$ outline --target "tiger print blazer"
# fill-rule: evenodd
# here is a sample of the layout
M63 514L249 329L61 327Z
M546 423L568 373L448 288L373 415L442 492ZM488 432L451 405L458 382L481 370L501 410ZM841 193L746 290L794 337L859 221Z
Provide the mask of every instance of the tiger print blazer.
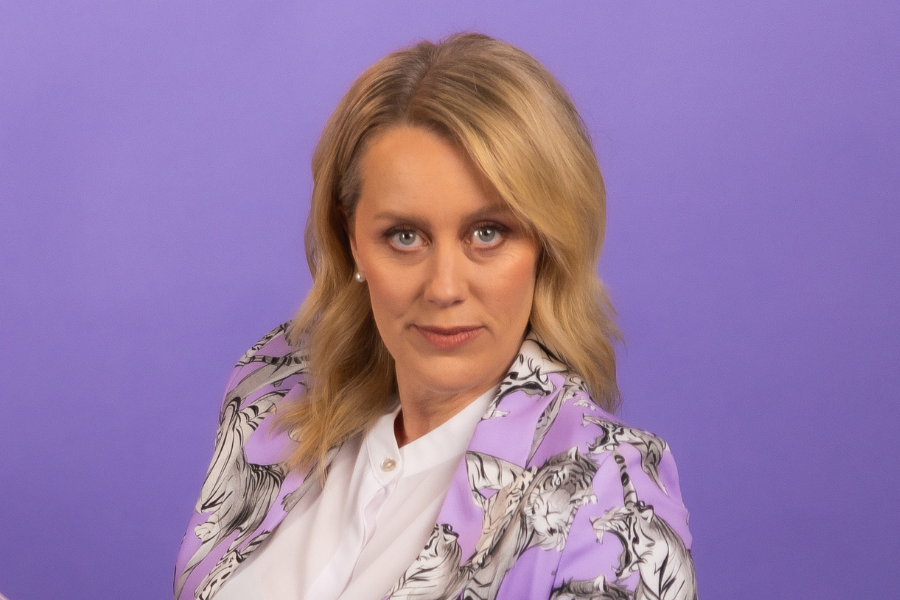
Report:
M580 599L691 600L697 597L686 510L682 502L674 461L665 442L648 432L625 426L592 402L582 379L570 372L535 338L529 335L476 429L463 462L459 465L427 545L392 589L383 591L385 599L570 600ZM213 458L178 555L175 577L175 600L209 600L247 557L272 533L288 512L317 481L281 466L294 444L287 434L274 431L272 418L279 404L303 396L307 359L305 350L287 344L284 324L263 337L237 363L228 382L220 414Z

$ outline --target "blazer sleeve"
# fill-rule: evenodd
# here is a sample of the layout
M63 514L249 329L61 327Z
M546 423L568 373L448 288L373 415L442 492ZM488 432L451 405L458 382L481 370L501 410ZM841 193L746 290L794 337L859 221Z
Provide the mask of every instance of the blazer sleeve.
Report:
M228 378L219 414L213 455L179 551L176 563L174 586L175 598L181 600L210 595L233 570L246 548L240 544L251 544L276 498L286 473L278 466L267 463L257 464L245 454L245 444L269 414L273 414L276 403L286 394L296 377L304 368L303 362L295 359L284 337L287 328L285 324L272 330L256 343L237 361ZM252 495L242 492L253 489ZM219 581L214 578L224 572Z
M653 445L620 443L597 456L598 469L593 481L596 502L581 507L573 521L554 580L550 600L654 598L661 600L697 600L696 581L690 548L691 538L688 528L688 513L682 502L675 462L667 445L653 436L658 452L653 452Z

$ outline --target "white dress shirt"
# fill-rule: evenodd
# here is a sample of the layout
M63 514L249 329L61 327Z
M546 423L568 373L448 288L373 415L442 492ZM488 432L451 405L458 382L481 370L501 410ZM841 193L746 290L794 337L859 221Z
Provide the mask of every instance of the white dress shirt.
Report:
M368 432L345 443L334 459L325 486L321 491L308 493L293 509L266 542L247 559L216 594L216 600L380 600L418 556L429 538L453 476L468 446L476 426L496 391L494 387L439 427L399 449L394 434L394 422L400 408L380 418Z

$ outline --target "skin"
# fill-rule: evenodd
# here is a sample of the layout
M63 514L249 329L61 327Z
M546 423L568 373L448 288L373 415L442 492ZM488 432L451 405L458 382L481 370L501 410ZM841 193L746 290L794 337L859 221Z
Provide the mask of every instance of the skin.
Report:
M375 322L386 347L395 360L401 411L394 428L399 446L405 445L439 426L499 382L517 354L524 337L532 305L539 246L524 230L495 190L464 152L443 138L423 128L404 126L387 130L371 141L360 160L361 194L350 230L351 249L358 269L369 288Z

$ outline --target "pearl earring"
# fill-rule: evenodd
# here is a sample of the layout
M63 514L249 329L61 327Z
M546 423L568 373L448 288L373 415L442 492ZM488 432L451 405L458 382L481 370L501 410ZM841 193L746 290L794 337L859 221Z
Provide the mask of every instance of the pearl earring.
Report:
M355 275L355 278L357 282L361 283L365 281L365 277L364 276L361 272L357 271Z

